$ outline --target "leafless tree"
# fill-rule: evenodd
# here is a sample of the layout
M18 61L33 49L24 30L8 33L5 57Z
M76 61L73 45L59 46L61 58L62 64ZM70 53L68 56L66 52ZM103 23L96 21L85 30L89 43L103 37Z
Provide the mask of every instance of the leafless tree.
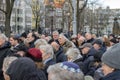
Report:
M5 5L2 5L6 7L4 8L0 7L0 11L2 11L5 15L5 32L6 36L10 36L11 29L10 24L10 20L12 11L14 4L15 0L5 0ZM2 0L0 0L0 2L2 2L4 1ZM0 3L2 4L4 3Z

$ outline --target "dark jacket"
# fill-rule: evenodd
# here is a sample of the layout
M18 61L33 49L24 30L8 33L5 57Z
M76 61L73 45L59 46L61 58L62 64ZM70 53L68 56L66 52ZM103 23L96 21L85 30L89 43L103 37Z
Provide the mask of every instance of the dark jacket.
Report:
M115 71L107 75L101 79L99 80L120 80L120 70L115 70Z
M56 63L67 61L67 57L63 52L63 48L61 46L58 51L55 52L56 59Z
M10 51L10 47L11 47L9 42L5 42L5 44L1 47L0 48L0 80L4 80L2 71L2 67L4 58L10 54L9 51Z
M86 43L93 43L95 39L93 38L92 38L88 40L87 39Z
M83 55L83 62L82 60L83 64L83 72L85 75L89 75L93 76L95 69L94 71L93 67L89 66L92 64L90 63L94 61L94 59L95 49L93 48L92 47L86 55Z
M54 59L50 59L45 63L44 70L45 73L47 77L48 76L47 71L48 67L51 65L55 64L56 63Z

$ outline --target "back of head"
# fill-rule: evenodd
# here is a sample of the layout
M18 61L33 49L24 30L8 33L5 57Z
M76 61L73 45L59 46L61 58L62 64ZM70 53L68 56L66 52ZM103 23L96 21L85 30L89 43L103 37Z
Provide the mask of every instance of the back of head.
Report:
M10 80L39 80L39 78L35 64L31 59L27 58L23 57L25 58L19 58L11 63L10 66L6 72L6 74L10 76Z
M51 74L53 75L48 78L51 80L84 80L84 76L79 67L77 64L70 62L64 62L60 63L53 65L48 68L48 70L47 70L49 75Z

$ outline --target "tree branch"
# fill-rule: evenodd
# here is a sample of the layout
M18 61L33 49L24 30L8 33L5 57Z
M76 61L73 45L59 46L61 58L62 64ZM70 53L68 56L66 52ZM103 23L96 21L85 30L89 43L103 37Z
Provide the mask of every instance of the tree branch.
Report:
M89 0L86 0L82 8L79 9L79 13L81 13L87 5L88 1Z
M1 11L6 14L7 12L4 10L0 8L0 12Z
M69 2L72 8L73 11L75 9L73 8L71 0L69 0Z

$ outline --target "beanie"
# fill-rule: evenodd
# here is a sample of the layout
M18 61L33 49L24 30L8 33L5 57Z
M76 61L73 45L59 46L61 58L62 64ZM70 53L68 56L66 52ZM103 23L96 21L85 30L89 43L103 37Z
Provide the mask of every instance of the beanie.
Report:
M66 62L68 61L64 62L63 62L60 64L61 68L62 68L71 72L76 72L77 73L82 72L77 64L76 64L72 62Z
M116 44L106 51L103 55L101 59L103 63L104 63L109 66L116 69L120 69L120 43L118 43Z
M29 53L28 57L29 57L33 60L38 62L41 61L42 61L42 53L39 49L35 48L30 48L28 51L28 55Z

